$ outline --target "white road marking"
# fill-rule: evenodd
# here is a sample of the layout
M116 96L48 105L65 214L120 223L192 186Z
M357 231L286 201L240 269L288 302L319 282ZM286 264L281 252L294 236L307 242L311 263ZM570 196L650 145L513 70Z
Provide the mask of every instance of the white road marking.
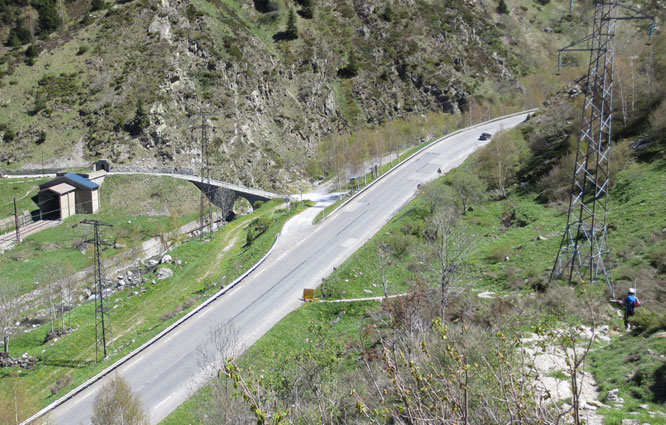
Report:
M125 367L125 370L129 369L134 366L142 360L144 356L140 356L134 361L130 364Z
M349 238L348 238L340 244L341 247L346 248L353 246L358 239L356 238L351 237Z
M167 342L179 333L179 330L173 330L170 335L165 339L162 341L165 343Z
M74 402L76 404L84 400L98 391L98 389L94 389L90 391L86 395L78 399Z
M171 398L173 394L171 394L168 396L154 407L153 410L157 410L159 407L160 406L164 403L169 399Z

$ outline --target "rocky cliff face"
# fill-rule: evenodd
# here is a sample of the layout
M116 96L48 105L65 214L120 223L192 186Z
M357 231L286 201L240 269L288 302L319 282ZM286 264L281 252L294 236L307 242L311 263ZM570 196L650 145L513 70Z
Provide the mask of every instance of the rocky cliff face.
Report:
M430 111L455 112L465 108L468 97L481 86L503 82L507 94L520 89L514 78L523 71L517 58L506 47L506 40L491 18L495 13L493 5L472 1L431 2L423 0L381 1L318 0L311 10L291 1L175 0L138 0L110 5L108 9L90 12L83 3L65 3L70 20L64 29L37 43L41 51L29 66L23 48L3 50L0 132L6 139L0 146L0 161L7 167L39 167L41 157L47 166L83 164L103 156L112 162L148 166L199 167L201 128L205 127L214 177L251 186L277 190L296 179L322 136L409 114ZM289 11L293 9L298 38L286 37Z

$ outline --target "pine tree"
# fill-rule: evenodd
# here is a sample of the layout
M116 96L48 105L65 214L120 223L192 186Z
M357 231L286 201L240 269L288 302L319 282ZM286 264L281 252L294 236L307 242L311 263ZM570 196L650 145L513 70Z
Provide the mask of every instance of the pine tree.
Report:
M509 14L509 10L505 0L499 0L499 3L497 8L497 12L500 14Z
M294 40L298 38L298 30L296 24L296 17L293 9L290 9L288 17L286 29L284 33L285 39L290 40Z
M91 0L91 10L94 11L101 10L105 8L105 1L103 0Z
M299 2L298 2L302 7L300 11L299 10L299 15L307 19L312 19L314 16L314 4L313 0L299 0Z
M351 78L355 77L358 73L358 67L354 52L353 51L349 53L348 63L345 67L338 69L337 76L344 78Z
M38 10L39 18L38 18L40 30L41 31L47 34L57 30L62 24L62 20L58 13L55 3L51 0L36 0L31 4Z

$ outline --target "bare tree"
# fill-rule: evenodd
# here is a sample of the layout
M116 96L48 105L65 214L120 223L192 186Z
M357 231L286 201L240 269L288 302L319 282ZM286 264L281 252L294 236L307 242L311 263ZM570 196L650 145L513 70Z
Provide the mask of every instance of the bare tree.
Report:
M384 241L378 241L375 246L377 256L377 260L379 268L384 295L384 297L388 297L388 286L389 282L387 276L387 271L391 264L391 258L392 250L391 246L388 242Z
M45 271L41 273L40 279L45 285L45 290L44 294L47 300L51 322L51 334L55 334L56 331L55 326L58 319L61 321L61 330L65 332L65 322L64 313L66 303L71 303L71 283L69 277L73 272L73 268L68 262L63 263L52 263Z
M133 393L129 384L121 376L116 374L111 380L105 383L99 391L93 403L93 415L91 421L92 425L149 425L149 416L143 409L141 401L137 395Z
M198 358L197 359L198 364L201 369L217 373L222 369L227 360L235 358L241 351L238 333L232 323L226 320L222 320L208 330L207 337L204 342L197 347Z
M29 391L24 382L19 378L3 377L3 390L0 394L0 423L10 425L18 425L24 420L37 410L37 405L35 401L35 396L34 392ZM46 417L46 425L51 424Z
M0 281L0 327L2 330L4 349L4 353L8 355L9 345L9 337L15 322L18 315L18 298L20 294L19 285L15 282L2 278Z
M430 241L430 250L431 261L428 262L437 278L440 290L440 317L444 322L447 303L452 294L453 286L459 276L469 245L467 236L457 225L459 214L453 206L438 208L432 216L428 218L428 234Z

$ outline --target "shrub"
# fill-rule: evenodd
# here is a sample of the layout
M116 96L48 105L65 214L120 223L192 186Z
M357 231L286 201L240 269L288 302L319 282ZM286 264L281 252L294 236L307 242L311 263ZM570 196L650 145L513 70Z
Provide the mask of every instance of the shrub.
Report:
M393 233L389 238L388 242L391 247L391 251L396 258L401 259L408 251L412 241L411 237L405 234L401 233Z
M38 138L36 142L38 145L43 143L45 142L47 137L47 133L45 130L41 130L39 134Z
M252 244L255 240L269 228L273 221L270 217L259 217L251 222L248 227L246 239L246 245L248 246Z
M254 6L256 10L262 13L266 13L278 11L279 7L279 3L275 0L254 0Z
M38 11L39 15L38 19L39 23L40 31L48 34L58 29L62 24L62 20L59 15L54 2L50 0L34 0L32 4Z
M255 201L253 205L253 209L256 210L260 208L261 208L264 203L263 201L259 200L257 201Z
M142 100L137 100L135 115L129 123L125 125L125 129L133 136L137 136L141 134L143 130L149 125L149 119L144 109Z
M51 393L51 396L55 396L57 394L64 388L70 385L72 381L70 376L66 375L57 379L56 381L49 389Z
M509 257L512 252L511 246L507 244L498 244L491 248L487 256L486 255L486 259L492 263L496 263L505 260L505 258Z
M89 49L90 48L86 45L81 45L78 50L77 53L78 56L85 54Z
M306 19L312 19L314 16L314 4L313 0L298 0L298 4L302 7L298 12L298 14L302 17Z
M14 131L10 129L6 129L4 133L2 138L4 142L8 142L7 143L11 142L15 139L16 135L15 131Z
M337 70L337 75L342 78L352 78L358 75L358 67L355 56L352 51L349 56L348 64L344 67Z
M94 11L100 10L104 9L106 5L104 0L91 0L91 10Z
M15 47L21 45L26 44L32 41L32 35L29 29L23 25L23 20L17 19L14 27L10 31L6 43L7 47Z
M500 0L497 9L497 13L502 14L509 14L509 10L505 0Z
M637 331L641 333L650 334L663 330L666 330L666 314L662 314L649 310L643 307L636 310L636 314L631 321Z
M35 44L31 44L26 50L25 53L28 58L34 58L38 56L40 52L40 48Z

